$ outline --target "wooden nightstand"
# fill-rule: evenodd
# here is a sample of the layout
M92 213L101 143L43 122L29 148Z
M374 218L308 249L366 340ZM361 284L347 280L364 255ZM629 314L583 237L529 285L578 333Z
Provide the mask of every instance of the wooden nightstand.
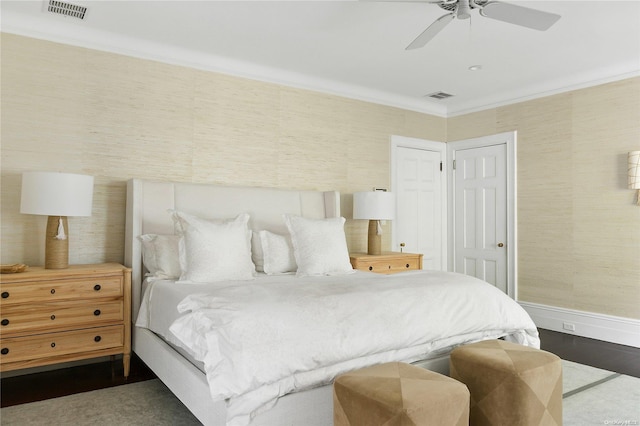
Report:
M418 270L422 269L422 261L423 255L419 254L392 252L384 252L380 255L371 255L364 253L354 253L350 254L350 260L353 268L359 270L368 271L385 274L395 273L410 270Z
M33 267L23 273L0 275L0 372L118 354L123 354L124 376L129 374L131 346L131 270L118 263L91 265L74 265L66 269L55 270Z

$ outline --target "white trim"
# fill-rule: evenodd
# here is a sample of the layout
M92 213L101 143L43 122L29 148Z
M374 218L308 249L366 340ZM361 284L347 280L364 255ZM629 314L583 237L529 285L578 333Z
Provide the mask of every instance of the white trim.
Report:
M397 190L396 170L397 150L400 147L418 149L437 152L440 153L442 163L445 171L448 163L447 148L447 144L444 142L433 141L395 135L390 136L390 173L391 191L395 193ZM447 257L448 249L447 226L448 215L447 211L448 183L447 175L443 174L441 181L441 189L442 197L441 201L442 231L441 239L442 243L441 251L442 265L442 270L448 270L448 261ZM397 247L398 243L396 239L396 222L391 220L392 238L392 247Z
M527 312L531 316L537 327L579 336L640 348L640 320L589 312L520 301L519 303ZM569 330L564 327L565 324L574 326L575 330Z
M636 65L629 64L625 66L607 69L607 74L600 72L591 72L582 76L572 75L571 79L567 78L559 79L552 82L547 81L535 87L530 87L523 90L516 90L506 93L502 93L489 97L457 104L447 109L446 119L476 112L488 110L555 95L583 89L597 86L632 78L640 76L640 71L636 70Z
M451 164L455 159L456 150L475 148L501 144L505 144L507 151L507 294L516 300L518 296L517 275L517 131L503 133L447 143L447 154ZM455 215L453 176L454 171L452 165L447 166L447 179L451 184L451 190L448 196L448 206L449 216L448 239L451 243L448 249L448 263L453 270L455 264L454 259L455 242L454 235L454 213Z

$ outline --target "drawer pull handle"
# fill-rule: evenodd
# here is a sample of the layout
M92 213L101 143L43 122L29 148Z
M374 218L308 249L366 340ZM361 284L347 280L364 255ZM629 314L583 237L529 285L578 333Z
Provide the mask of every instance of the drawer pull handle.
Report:
M409 269L410 265L408 263L405 265L407 269L408 267Z
M51 294L55 294L56 292L56 290L55 289L51 289L50 292Z
M56 316L55 315L51 315L50 319L53 320L57 319L56 318Z
M54 342L52 342L50 346L52 347L50 348L55 348L56 347L56 343Z
M7 348L2 348L0 351L1 354L3 355L7 355L9 353L9 349Z
M2 292L1 297L4 299L8 298L10 294L11 293L4 291L6 292Z
M100 284L96 284L94 287L95 292L96 291L100 291L101 290L101 286Z
M99 316L101 313L102 312L98 309L94 311L94 315L97 316Z
M95 342L100 342L101 340L101 336L95 336L94 339Z
M368 271L370 271L374 270L373 269L372 265L371 267L370 265L368 269L370 270Z
M10 322L9 319L3 319L1 322L2 326L5 326L9 325Z

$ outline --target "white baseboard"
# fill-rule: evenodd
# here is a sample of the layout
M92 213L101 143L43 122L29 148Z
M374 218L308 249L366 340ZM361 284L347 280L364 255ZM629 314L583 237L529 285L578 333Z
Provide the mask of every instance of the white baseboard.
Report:
M640 348L640 320L600 314L519 301L518 303L529 313L537 327L560 332Z

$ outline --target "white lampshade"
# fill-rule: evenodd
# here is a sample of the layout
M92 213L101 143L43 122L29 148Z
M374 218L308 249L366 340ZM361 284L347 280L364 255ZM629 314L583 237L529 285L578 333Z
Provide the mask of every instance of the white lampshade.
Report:
M353 219L386 220L393 220L395 216L395 200L392 193L384 191L368 191L366 192L358 192L354 193L353 213Z
M640 189L640 151L632 151L628 153L628 189Z
M53 216L91 216L92 210L93 186L93 176L66 173L48 172L24 172L22 176L22 185L20 213Z

